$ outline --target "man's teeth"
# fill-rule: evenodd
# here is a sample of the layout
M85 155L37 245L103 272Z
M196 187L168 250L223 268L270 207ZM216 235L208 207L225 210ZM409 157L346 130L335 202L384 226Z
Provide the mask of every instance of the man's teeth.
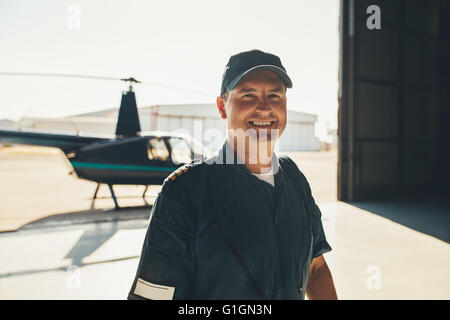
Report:
M266 126L271 125L272 122L271 121L265 122L261 122L251 121L251 124L258 126Z

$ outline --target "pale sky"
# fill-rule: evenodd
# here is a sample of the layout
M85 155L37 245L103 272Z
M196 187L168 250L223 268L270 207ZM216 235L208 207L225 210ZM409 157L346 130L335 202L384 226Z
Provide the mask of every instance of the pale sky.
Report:
M127 1L98 0L84 1L44 0L39 1L19 0L0 0L0 72L64 73L111 77L133 77L144 82L154 83L204 92L204 95L150 85L136 87L138 107L160 104L183 103L214 103L219 92L222 73L230 55L252 49L258 49L276 54L280 57L293 82L293 88L288 91L288 108L318 115L317 134L322 135L327 122L330 128L337 127L338 61L338 0L307 0L247 1L239 0L217 1L213 0ZM0 76L0 118L18 119L23 116L56 117L105 109L120 106L121 91L126 88L126 84L112 81Z

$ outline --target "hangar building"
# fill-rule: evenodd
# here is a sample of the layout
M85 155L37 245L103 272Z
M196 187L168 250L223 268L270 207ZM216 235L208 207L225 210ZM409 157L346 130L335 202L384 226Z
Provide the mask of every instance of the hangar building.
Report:
M178 105L155 105L138 109L141 131L165 131L189 134L199 141L203 139L203 143L208 149L215 150L225 137L226 121L220 118L216 107L212 104L182 104ZM18 126L22 128L29 128L40 130L87 132L109 134L114 134L119 109L108 109L59 119L24 118L19 121ZM279 141L279 151L319 151L320 143L315 134L316 115L288 110L288 122L285 131Z

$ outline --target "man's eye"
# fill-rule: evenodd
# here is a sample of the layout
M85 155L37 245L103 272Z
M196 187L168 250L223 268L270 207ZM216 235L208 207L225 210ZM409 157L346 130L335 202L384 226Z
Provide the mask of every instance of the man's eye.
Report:
M273 99L276 98L282 98L280 96L275 94L271 94L270 96L269 94L269 98Z
M247 94L242 97L246 98L252 98L256 97L252 94Z

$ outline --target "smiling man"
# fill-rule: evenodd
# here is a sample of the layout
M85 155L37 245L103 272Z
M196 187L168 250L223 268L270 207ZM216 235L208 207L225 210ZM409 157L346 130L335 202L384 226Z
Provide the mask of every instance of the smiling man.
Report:
M230 59L223 75L221 93L217 100L218 113L227 123L227 136L222 147L215 156L186 165L170 175L166 180L152 208L151 219L144 242L139 266L128 299L304 299L306 294L309 299L337 299L332 277L323 255L331 249L326 239L321 220L321 213L312 196L308 182L292 160L283 156L278 157L274 151L276 143L286 127L286 90L293 86L278 56L256 50L235 54Z

